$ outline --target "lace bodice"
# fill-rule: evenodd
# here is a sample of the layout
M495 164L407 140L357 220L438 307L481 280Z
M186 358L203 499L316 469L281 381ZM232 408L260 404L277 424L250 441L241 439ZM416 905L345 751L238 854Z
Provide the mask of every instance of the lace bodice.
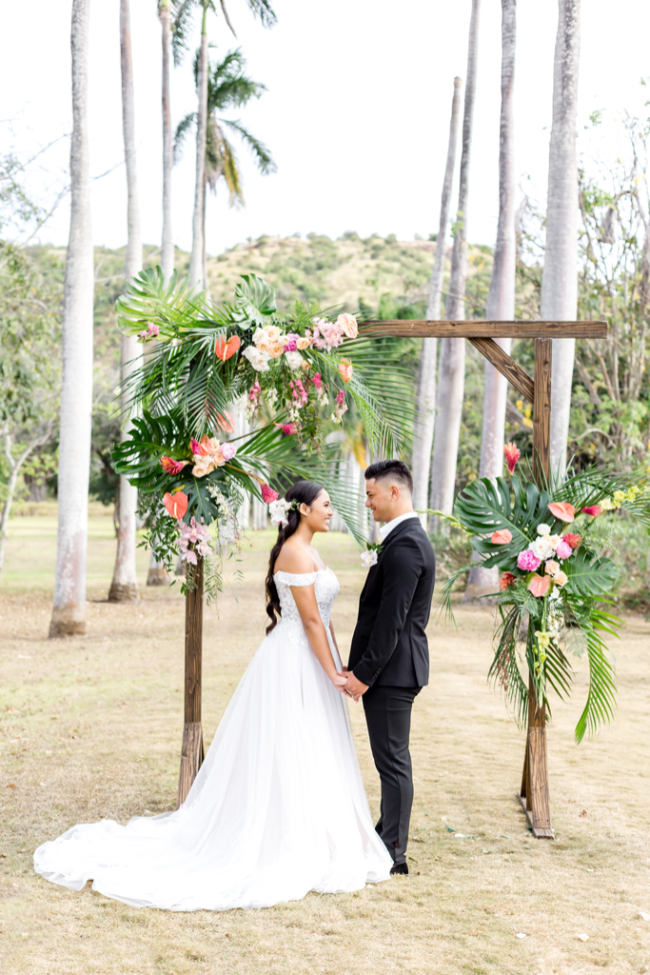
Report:
M309 573L297 574L280 571L276 572L274 577L281 605L281 615L282 621L300 621L300 615L291 591L292 586L305 586L314 585L317 602L321 617L325 625L329 625L333 603L340 590L339 583L332 569L326 568Z

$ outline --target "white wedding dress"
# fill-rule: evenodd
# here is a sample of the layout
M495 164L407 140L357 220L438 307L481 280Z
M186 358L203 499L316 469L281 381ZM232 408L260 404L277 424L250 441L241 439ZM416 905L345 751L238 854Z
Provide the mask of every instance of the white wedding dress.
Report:
M180 911L262 907L302 898L310 891L333 893L354 891L388 877L393 862L373 825L357 761L346 701L326 676L308 642L290 587L314 584L320 613L327 629L339 583L330 569L299 575L277 572L275 578L281 605L282 620L259 647L226 710L204 763L181 809L153 817L135 817L124 827L111 820L74 826L58 838L39 847L34 854L35 870L48 880L78 891L92 878L95 891L128 904ZM338 669L341 661L332 642L332 653Z

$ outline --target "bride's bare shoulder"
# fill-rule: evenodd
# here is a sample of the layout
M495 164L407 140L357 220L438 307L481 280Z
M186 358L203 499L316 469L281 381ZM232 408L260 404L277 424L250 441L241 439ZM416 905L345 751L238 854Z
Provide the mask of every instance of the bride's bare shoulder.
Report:
M281 571L296 574L303 574L315 571L314 561L310 552L309 548L299 543L293 543L289 540L283 546L275 562L274 571Z

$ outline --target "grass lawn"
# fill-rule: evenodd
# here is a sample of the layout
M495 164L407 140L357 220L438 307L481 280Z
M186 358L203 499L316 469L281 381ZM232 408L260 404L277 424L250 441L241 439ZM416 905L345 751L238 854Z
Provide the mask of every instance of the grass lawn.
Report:
M0 581L1 682L0 971L13 975L240 975L387 975L391 973L570 975L608 971L614 974L650 972L650 925L639 912L650 914L650 747L647 729L650 700L649 624L639 616L628 616L622 641L616 646L620 705L615 723L595 740L576 747L571 737L586 690L582 660L575 701L556 704L549 732L549 768L556 842L532 840L515 797L521 774L524 738L485 681L494 619L488 610L459 610L457 632L434 619L430 626L431 682L415 703L412 742L416 793L409 850L412 874L348 895L308 895L305 900L263 910L181 914L128 907L85 889L78 894L50 884L32 872L34 847L78 823L174 809L182 729L183 601L178 589L143 589L140 603L116 606L105 602L115 553L111 518L92 516L90 528L87 637L48 641L56 534L54 514L12 520L4 577ZM242 549L243 585L225 590L217 608L206 609L204 643L204 727L208 743L240 677L264 634L263 582L272 533L253 533ZM350 538L335 534L317 539L317 545L342 582L334 618L341 647L348 647L364 573ZM379 792L360 706L350 705L362 770L373 812L377 813ZM139 572L144 584L148 556L139 552Z

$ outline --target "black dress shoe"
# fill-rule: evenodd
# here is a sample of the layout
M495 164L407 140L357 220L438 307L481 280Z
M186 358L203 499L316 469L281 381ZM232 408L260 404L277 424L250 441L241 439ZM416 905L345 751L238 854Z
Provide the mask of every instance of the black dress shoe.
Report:
M390 871L391 876L392 875L400 874L405 875L409 874L408 866L405 862L400 864L394 864Z

